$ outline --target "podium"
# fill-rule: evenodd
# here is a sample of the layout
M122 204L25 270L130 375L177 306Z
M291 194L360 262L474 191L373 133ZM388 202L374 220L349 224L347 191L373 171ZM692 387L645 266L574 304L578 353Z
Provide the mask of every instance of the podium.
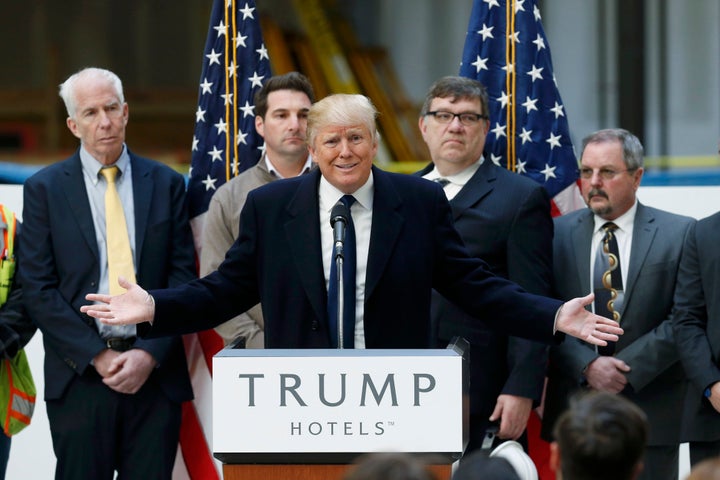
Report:
M339 480L359 455L376 452L403 452L419 456L438 479L450 479L451 464L459 459L467 443L468 399L468 361L467 341L458 340L445 349L408 349L388 350L280 349L258 350L224 349L213 358L213 449L215 457L222 461L225 480L261 480L286 479Z

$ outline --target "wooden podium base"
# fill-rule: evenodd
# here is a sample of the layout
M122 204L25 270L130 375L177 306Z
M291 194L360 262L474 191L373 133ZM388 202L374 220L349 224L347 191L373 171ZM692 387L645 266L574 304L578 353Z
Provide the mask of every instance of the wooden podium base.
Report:
M341 480L346 471L354 465L341 464L267 465L263 464L223 464L223 480ZM437 480L450 480L452 465L430 465L426 468L434 474Z

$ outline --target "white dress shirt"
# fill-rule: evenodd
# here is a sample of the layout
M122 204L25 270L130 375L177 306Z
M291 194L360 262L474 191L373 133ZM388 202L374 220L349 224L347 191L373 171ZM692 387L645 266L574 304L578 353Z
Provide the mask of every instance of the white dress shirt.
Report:
M364 329L364 297L368 256L372 218L373 196L374 190L373 176L371 172L367 182L352 194L356 200L351 207L351 213L354 225L356 238L356 315L355 324L354 347L358 349L365 348ZM330 224L330 217L332 209L344 194L321 176L319 188L319 210L321 243L326 290L328 289L334 241L332 228Z

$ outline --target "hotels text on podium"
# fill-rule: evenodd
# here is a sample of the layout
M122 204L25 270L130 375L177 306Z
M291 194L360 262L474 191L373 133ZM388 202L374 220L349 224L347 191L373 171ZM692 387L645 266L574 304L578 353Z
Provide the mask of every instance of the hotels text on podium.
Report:
M446 349L400 350L282 350L222 350L213 360L213 450L217 458L226 463L346 463L362 453L384 451L418 453L437 456L450 462L460 457L466 444L467 402L467 355L460 346L454 345Z

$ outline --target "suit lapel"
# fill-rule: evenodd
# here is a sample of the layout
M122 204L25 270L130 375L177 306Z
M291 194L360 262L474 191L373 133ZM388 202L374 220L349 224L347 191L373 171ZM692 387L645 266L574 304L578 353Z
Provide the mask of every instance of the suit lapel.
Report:
M624 292L623 311L628 304L632 295L633 288L657 233L657 227L654 223L654 217L642 204L638 203L633 226L633 235L627 279L624 286Z
M80 232L88 247L97 260L99 256L96 240L95 228L86 190L79 153L77 153L70 162L66 162L64 172L66 181L61 184L69 205L68 213L77 223Z
M318 318L326 318L326 295L321 246L319 216L318 184L320 172L318 168L314 171L304 176L295 194L288 204L287 209L289 218L284 227L287 243L290 247L293 259L295 263L301 283Z
M365 293L365 301L370 298L380 279L391 257L396 243L405 221L399 211L402 204L401 198L386 173L373 166L374 193L371 234L368 254Z
M149 166L147 163L140 160L133 154L129 153L131 161L133 186L133 196L135 223L135 238L136 264L141 266L142 258L142 252L146 229L151 208L151 200L153 197L154 185L151 178Z
M577 228L573 228L571 247L574 252L581 289L581 292L589 293L592 289L590 278L590 248L592 248L592 239L594 224L592 212L588 209L579 216L577 222Z
M497 173L492 162L485 160L475 173L461 190L450 202L453 214L453 219L456 220L469 208L475 205L484 197L492 192L497 178Z

